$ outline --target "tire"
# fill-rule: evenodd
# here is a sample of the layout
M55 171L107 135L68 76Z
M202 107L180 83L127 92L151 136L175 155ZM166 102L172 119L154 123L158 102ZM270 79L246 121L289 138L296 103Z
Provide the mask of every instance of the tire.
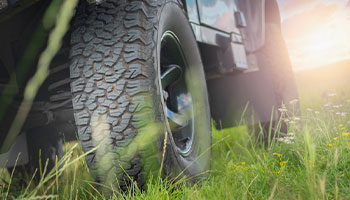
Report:
M295 99L298 99L298 93L293 71L287 48L283 38L281 30L279 25L274 23L266 23L265 28L266 33L265 42L264 46L256 53L257 57L259 68L263 73L267 77L272 81L273 90L275 94L277 104L279 105L279 109L284 104L290 112L293 108L293 113L297 115L299 114L299 105L297 102L292 108L289 102ZM275 137L275 133L281 132L282 133L287 133L289 127L284 122L278 123L278 121L273 121L271 133L269 134L270 129L270 122L262 123L262 131L258 125L254 127L256 133L263 132L265 144L267 142L268 134L271 138ZM278 116L277 119L280 119L282 113L278 112Z
M177 179L185 176L201 178L210 167L210 147L211 143L210 126L210 117L205 79L199 52L192 30L178 1L161 1L157 0L139 1L114 1L110 0L98 5L90 5L83 3L78 8L71 37L71 85L76 124L78 128L78 134L84 151L89 153L86 157L86 161L95 180L99 182L118 189L126 190L131 183L137 183L138 187L144 188L147 181L153 176L157 176L160 171L165 178ZM189 99L188 103L181 104L180 100ZM192 115L184 115L185 111ZM180 139L186 139L183 143Z

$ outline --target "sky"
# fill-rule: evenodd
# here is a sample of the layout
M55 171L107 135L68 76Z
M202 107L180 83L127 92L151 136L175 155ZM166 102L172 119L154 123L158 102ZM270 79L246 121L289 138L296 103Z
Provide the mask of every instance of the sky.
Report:
M349 0L278 0L282 19L282 32L287 44L288 49L294 70L297 71L318 67L344 60L350 59L350 9Z

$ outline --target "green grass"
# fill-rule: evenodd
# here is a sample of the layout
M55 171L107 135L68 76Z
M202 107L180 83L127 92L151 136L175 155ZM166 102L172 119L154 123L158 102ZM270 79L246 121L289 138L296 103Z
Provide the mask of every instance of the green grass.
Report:
M292 123L289 132L296 133L292 144L287 144L273 140L270 146L265 148L255 140L255 136L244 126L219 131L213 129L212 168L209 174L209 178L194 185L189 184L183 181L173 184L156 177L148 183L147 190L142 192L136 188L131 188L129 192L121 194L116 191L112 198L137 199L350 199L350 158L349 154L350 148L350 136L347 132L350 128L350 118L344 112L350 109L350 103L343 94L325 98L321 95L323 91L314 91L314 95L319 94L318 98L314 96L308 97L308 93L300 89L301 105L303 112L301 119L302 127ZM11 178L11 174L4 170L0 171L0 198L23 198L44 199L48 198L67 199L109 199L95 189L96 184L90 176L79 145L69 142L65 147L64 167L48 174L51 178L42 179L41 184L37 185L32 184L27 188L18 185L16 178ZM300 121L291 116L289 120Z
M335 79L332 84L322 83L324 87L315 87L317 82L309 80L309 77L301 78L297 77L300 95L300 102L303 114L300 120L291 116L287 119L291 122L289 133L294 133L295 137L292 144L287 144L273 140L269 146L265 148L255 140L255 136L244 126L219 131L213 129L212 168L207 179L192 185L183 180L176 183L171 183L156 177L149 181L146 191L141 191L135 187L131 188L129 192L121 194L116 191L111 197L106 197L95 189L97 184L92 179L78 143L71 143L65 144L65 157L59 162L65 165L61 168L48 172L44 169L38 170L38 174L44 174L39 184L33 184L30 177L25 179L26 184L19 184L21 178L16 176L4 169L0 169L0 199L107 199L111 198L140 199L276 199L350 199L350 174L348 169L350 165L350 135L346 133L350 130L350 113L346 113L350 108L350 103L346 94L340 91L347 91L348 85L345 79ZM337 92L337 96L329 97L328 93ZM331 85L336 85L336 87L324 88ZM297 125L302 122L302 128Z

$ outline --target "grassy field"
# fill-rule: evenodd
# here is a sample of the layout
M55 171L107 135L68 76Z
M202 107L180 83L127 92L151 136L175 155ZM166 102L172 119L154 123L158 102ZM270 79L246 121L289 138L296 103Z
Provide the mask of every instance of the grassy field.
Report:
M209 178L194 185L181 181L173 184L155 177L154 179L149 181L148 187L144 192L135 187L131 188L129 192L123 193L116 192L110 197L106 197L95 189L96 184L90 176L78 142L65 144L65 157L59 162L64 163L62 168L48 172L44 169L40 169L36 172L43 175L39 184L33 184L30 177L25 179L25 184L11 172L0 168L0 199L131 199L279 199L350 199L350 132L350 98L349 94L350 84L350 65L348 60L321 69L299 72L296 75L300 96L300 103L302 110L302 117L290 116L284 119L290 124L289 132L283 141L274 140L265 148L255 140L255 134L248 131L247 127L243 126L225 130L213 130L212 163L212 169L208 172ZM62 9L57 21L57 29L53 29L51 35L53 39L48 42L47 52L40 57L39 68L41 73L37 73L37 79L43 81L47 75L48 64L54 54L59 48L58 42L63 35L75 6L69 5L77 1L66 1L68 9ZM40 82L32 81L27 90L25 97L29 100L33 100L33 90L37 90ZM23 124L22 113L17 118ZM17 127L17 123L13 130L18 132ZM53 14L51 21L56 19ZM47 24L49 18L45 18Z
M350 98L346 90L349 86L347 79L343 79L337 76L344 76L345 70L334 77L328 75L321 78L321 74L327 69L323 68L310 71L298 72L296 76L300 94L300 102L302 109L302 118L290 116L286 119L290 125L289 133L282 142L273 140L267 148L263 148L260 143L255 142L253 134L244 126L220 131L213 129L212 169L209 173L209 178L194 185L188 184L184 181L172 184L160 179L155 178L149 182L147 190L142 192L136 188L131 188L130 192L121 194L117 192L110 198L139 199L292 199L350 199L350 112ZM13 199L17 198L32 199L108 199L95 189L95 184L89 174L78 144L70 143L65 145L64 167L58 171L48 172L41 168L40 173L47 174L38 185L31 184L27 187L21 186L11 173L0 169L0 199L4 198ZM332 73L336 74L342 67L334 67ZM345 62L339 65L350 67L349 62ZM309 78L308 74L312 74L317 78Z

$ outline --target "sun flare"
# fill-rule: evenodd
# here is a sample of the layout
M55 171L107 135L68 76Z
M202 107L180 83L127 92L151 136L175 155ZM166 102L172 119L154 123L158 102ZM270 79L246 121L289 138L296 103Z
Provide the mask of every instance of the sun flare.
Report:
M340 61L350 59L350 15L349 8L345 6L344 2L340 1L330 3L324 0L321 0L313 6L309 4L305 7L298 7L298 9L290 10L284 10L287 16L282 16L283 21L282 24L283 33L287 44L294 70L297 71L326 65ZM290 14L287 13L294 13L294 15Z

